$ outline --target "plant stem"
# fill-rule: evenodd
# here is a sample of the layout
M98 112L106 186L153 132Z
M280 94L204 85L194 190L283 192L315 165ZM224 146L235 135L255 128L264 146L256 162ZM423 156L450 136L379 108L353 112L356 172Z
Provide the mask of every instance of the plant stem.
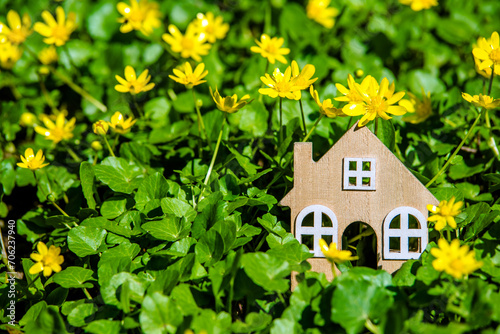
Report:
M268 72L269 62L269 61L266 57L266 64L264 73L267 73ZM260 94L258 100L260 102L262 102L263 98L263 94ZM262 89L265 85L262 81L261 86Z
M446 230L447 234L447 239L450 244L451 242L451 233L449 229Z
M66 143L66 149L69 154L75 161L75 162L80 163L82 160Z
M351 123L353 119L353 116L350 116L347 127L345 131L347 132L351 127Z
M135 112L132 110L133 113L135 118L139 118L143 116L144 116L144 114L137 101L136 95L131 93L133 101L135 107L137 111L138 112Z
M335 280L337 278L336 267L335 263L333 262L331 262L332 267L333 279Z
M26 288L28 291L30 287L40 278L41 278L41 273L39 273L39 275L33 280L31 282Z
M92 300L93 299L89 292L88 291L84 286L82 289L84 292L86 296L89 300Z
M445 164L438 172L425 186L427 188L434 183L437 179L448 167L453 159L465 143L469 137L472 132L472 131L477 124L483 112L483 110L481 110L472 125L464 138L447 161Z
M375 120L375 136L378 137L379 120L379 118L378 116Z
M50 194L48 195L45 194L42 187L40 187L38 178L37 177L35 172L33 170L33 174L37 184L37 186L40 191L53 206L61 212L64 216L69 217L69 216L56 202L49 198ZM71 227L66 223L62 223L69 229L71 229Z
M301 112L302 122L303 130L303 134L306 135L307 131L305 119L305 115L304 114L302 101L300 98L299 101Z
M492 88L492 86L494 75L494 63L491 68L492 70L492 71L489 82L488 91L487 95L490 96Z
M488 145L497 159L498 160L500 160L500 153L498 147L497 147L495 139L492 132L488 109L484 110L485 116L485 123L486 127L488 130L489 137L487 141ZM492 65L492 71L489 82L488 91L488 96L491 94L492 86L494 75L494 65ZM484 88L483 86L483 90L484 92Z
M372 333L375 334L379 334L380 332L379 328L374 324L373 323L369 318L367 318L365 323L365 327Z
M53 75L58 78L66 84L73 90L91 103L97 108L103 112L107 112L107 107L96 99L82 88L76 84L69 78L54 68L50 66L49 67L49 68Z
M194 88L191 88L196 111L197 112L198 120L198 127L200 135L201 138L201 134L200 127L202 129L207 141L210 150L212 149L211 145L211 141L207 133L200 110L197 103L196 94Z
M282 113L282 97L280 97L279 104L279 145L277 146L280 146L283 141L282 124L282 118L283 120Z
M322 114L320 116L313 125L313 126L307 134L302 141L302 142L306 142L312 134L315 129L321 120L321 119L326 115Z
M106 136L104 135L103 137L106 145L110 153L113 157L116 157L113 151L113 150L110 145L108 141Z

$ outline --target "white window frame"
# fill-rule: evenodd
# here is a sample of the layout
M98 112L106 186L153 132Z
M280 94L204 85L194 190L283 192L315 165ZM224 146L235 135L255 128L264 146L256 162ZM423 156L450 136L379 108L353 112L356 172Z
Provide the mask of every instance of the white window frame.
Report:
M313 250L309 251L316 257L325 257L320 249L319 242L323 235L332 235L332 242L338 243L338 222L336 216L332 210L322 205L312 205L303 209L296 218L295 231L295 236L300 243L302 243L302 235L313 235ZM313 227L306 226L302 226L304 218L310 213L314 213ZM326 214L330 219L332 223L332 227L322 227L322 214Z
M343 173L343 190L375 190L375 184L376 180L375 176L376 166L376 158L344 158ZM363 171L363 162L370 162L370 171ZM370 182L369 185L363 185L362 178L370 178ZM351 162L356 162L356 170L350 170L349 166ZM356 178L356 185L351 185L348 178L352 178Z
M428 242L428 235L427 220L421 212L414 208L406 206L402 206L391 211L386 217L383 224L383 258L391 260L399 260L418 259L427 246ZM420 238L420 252L409 252L409 237L416 237ZM389 237L400 237L400 252L390 252ZM420 225L420 228L416 229L409 229L409 214L415 217ZM390 225L393 219L400 214L400 229L390 229Z

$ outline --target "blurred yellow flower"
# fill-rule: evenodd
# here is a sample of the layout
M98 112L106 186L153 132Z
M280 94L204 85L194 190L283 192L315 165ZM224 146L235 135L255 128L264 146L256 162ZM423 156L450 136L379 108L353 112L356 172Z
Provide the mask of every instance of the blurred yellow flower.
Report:
M19 122L21 126L28 127L29 127L33 126L36 122L37 116L30 112L23 112L21 115L20 120Z
M43 155L43 152L40 148L35 156L34 152L32 148L28 148L25 150L24 157L21 154L20 157L22 161L22 163L17 163L17 166L35 171L36 170L44 167L50 164L48 163L44 164L45 158Z
M95 134L102 135L102 136L107 134L109 127L109 126L108 122L100 120L99 120L92 125L93 131Z
M363 100L355 86L356 84L352 75L348 73L348 78L347 80L349 89L339 83L334 84L339 92L344 95L339 97L333 98L337 101L346 102L359 102ZM365 77L360 85L362 91L366 90L370 84L371 76Z
M356 256L352 256L351 252L347 250L337 250L337 244L334 242L332 242L329 247L327 243L324 239L320 239L319 243L322 253L326 256L327 260L333 263L342 263L347 261L356 260L359 258Z
M170 34L166 33L162 35L162 39L169 44L173 52L180 53L182 58L191 58L199 62L203 61L200 56L207 55L211 47L211 44L205 43L206 38L204 33L197 33L196 28L194 24L189 24L184 36L175 25L171 24L167 27Z
M120 27L120 32L127 33L133 30L138 30L147 36L151 34L155 28L161 27L161 15L158 3L154 2L150 2L147 0L131 0L129 5L123 2L119 2L117 5L117 9L122 16L117 21L122 24Z
M111 118L109 124L110 128L111 126L115 132L121 134L125 134L129 132L130 132L131 128L136 122L137 120L131 117L126 120L125 120L123 115L118 111L116 111Z
M426 94L422 87L422 101L413 94L409 92L407 92L409 99L403 99L399 101L399 105L407 109L408 113L411 113L412 115L403 118L403 121L412 123L413 124L417 124L422 122L432 115L432 107L431 103L430 92Z
M469 251L469 246L466 245L460 246L460 241L457 239L452 240L450 244L444 239L438 239L438 248L435 247L430 250L431 253L436 259L431 263L435 270L440 271L444 271L455 278L460 279L464 276L466 276L478 269L483 265L483 261L476 261L474 250Z
M24 51L17 45L13 44L9 42L0 43L0 67L7 69L12 69L13 67L21 57Z
M62 269L60 265L65 261L62 255L60 255L61 249L60 247L56 247L52 245L48 248L44 243L40 241L37 245L38 254L33 252L30 256L33 260L37 262L29 270L29 272L32 276L43 271L43 275L47 277L51 275L53 271L56 272L60 272Z
M437 6L438 4L437 0L400 0L398 1L402 4L411 6L411 9L415 11L419 11L423 9L428 9L434 6Z
M291 68L289 65L284 73L281 73L277 67L273 72L272 77L266 73L265 76L261 76L261 81L265 84L266 88L260 88L259 91L260 94L267 95L273 98L279 97L283 98L285 97L289 99L299 100L301 98L300 87L295 85L295 81L291 77Z
M58 61L58 56L56 48L52 45L48 47L41 50L38 55L38 58L42 64L47 65Z
M435 229L440 231L447 225L456 230L457 225L454 217L461 213L460 209L463 205L462 201L455 202L455 197L453 197L448 201L444 200L440 202L439 206L431 205L432 204L427 205L427 209L434 214L428 218L428 221L435 222Z
M96 151L101 151L103 148L102 144L98 141L92 141L91 144L92 149L94 149Z
M151 90L156 85L153 83L149 83L151 77L148 70L144 70L137 78L134 68L130 66L126 66L124 71L125 75L125 79L117 75L115 77L119 84L114 87L116 91L124 93L131 92L129 93L133 95Z
M486 109L493 109L497 108L500 104L500 99L495 99L487 95L480 94L478 95L470 96L472 95L466 93L462 93L462 97L467 101L477 107L482 107Z
M298 64L294 59L291 63L292 75L292 80L295 80L295 86L299 87L300 90L304 90L309 88L318 78L311 79L315 72L315 66L310 64L306 64L301 72L298 65Z
M358 124L360 127L364 126L369 122L373 120L377 117L380 117L386 120L392 118L387 114L400 115L404 115L407 111L404 107L394 105L406 94L403 92L394 93L395 87L393 82L390 86L387 78L382 79L380 85L373 77L369 76L367 88L357 83L353 83L354 88L359 95L361 101L355 100L351 100L343 109L344 114L351 116L356 116L363 115Z
M193 22L196 29L197 33L204 34L205 40L211 43L215 43L216 39L224 39L229 29L229 24L223 22L223 18L220 16L215 17L213 13L209 12L205 14L201 13L197 13L197 19Z
M205 70L205 64L201 63L197 65L194 72L191 65L189 62L185 62L182 66L173 69L173 73L177 76L169 75L170 78L175 81L184 85L189 89L193 87L202 83L206 82L206 80L201 80L208 74L208 70Z
M478 74L479 74L488 79L490 79L491 75L492 69L491 67L487 67L483 69L480 69L479 66L481 65L482 61L475 57L472 58L474 58L475 68ZM485 39L486 41L486 45L490 45L491 47L491 38L486 39L482 37L478 37L477 41L478 42L473 45L473 49L478 48L481 43L482 45L483 41L481 40ZM500 75L500 66L496 66L494 72L495 70L495 75Z
M495 73L500 73L496 71L500 66L500 53L499 34L495 30L492 34L490 39L482 38L478 38L478 47L474 48L472 52L475 59L477 59L479 64L478 66L479 70L484 70L493 66L495 67ZM491 74L491 69L489 73Z
M245 95L238 101L238 98L236 94L222 98L216 87L215 94L209 86L210 93L218 109L224 112L230 113L234 113L236 112L251 102L249 94Z
M339 10L333 7L328 7L331 1L329 0L309 0L306 8L307 16L308 18L313 20L327 28L330 29L334 26L335 21L334 17L339 16Z
M44 37L46 37L43 41L47 44L54 44L57 46L61 46L65 44L69 39L71 34L76 28L76 14L72 12L69 13L67 19L66 18L64 10L62 7L56 7L56 15L57 21L47 10L43 11L41 15L44 20L46 24L40 22L36 22L34 26L34 30Z
M13 10L9 10L7 14L7 20L8 26L1 22L0 23L0 44L8 41L14 44L19 44L23 43L26 39L32 32L30 29L31 23L31 19L27 13L24 14L21 22L21 18L17 12Z
M318 91L314 90L314 86L310 85L310 93L316 103L320 108L320 113L325 115L330 118L334 118L338 116L345 116L342 111L342 108L336 108L333 104L331 99L327 99L322 102L320 101Z
M275 37L271 38L268 34L262 34L260 40L261 41L255 40L255 41L258 46L252 46L251 49L252 52L261 54L262 57L267 58L270 63L274 64L276 60L286 65L287 61L283 55L286 55L290 53L290 48L281 48L284 42L284 38L280 37L280 38Z
M41 126L36 126L35 129L36 132L46 137L46 139L51 140L55 143L58 143L63 140L67 140L73 138L73 131L75 126L76 118L74 117L68 121L66 119L64 113L59 113L56 118L55 123L51 120L49 116L45 115L40 115L42 121L45 126L45 128Z

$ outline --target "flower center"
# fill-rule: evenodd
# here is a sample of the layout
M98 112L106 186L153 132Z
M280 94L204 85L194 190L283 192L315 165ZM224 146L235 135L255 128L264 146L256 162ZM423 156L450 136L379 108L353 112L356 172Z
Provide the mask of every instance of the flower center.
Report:
M63 26L59 25L57 25L52 28L52 36L57 39L59 39L65 41L68 39L68 33L67 29Z
M370 103L367 107L368 109L368 113L375 113L379 114L387 111L388 107L388 106L384 98L379 96L376 96L372 98Z
M266 46L265 50L266 50L268 53L273 54L277 53L277 49L274 44L270 43Z
M495 48L497 49L492 50L489 56L491 57L489 58L493 61L494 65L500 65L500 48Z
M181 44L182 48L186 50L192 49L194 48L194 44L193 39L189 38L183 38Z
M443 206L440 211L441 211L440 214L442 216L449 216L450 214L450 208L446 206Z
M50 130L50 134L53 139L54 137L54 140L60 141L64 138L65 132L65 130L61 128L54 128Z
M20 30L12 30L10 34L8 39L12 42L18 44L19 44L23 43L26 39L26 35L23 31L19 29Z

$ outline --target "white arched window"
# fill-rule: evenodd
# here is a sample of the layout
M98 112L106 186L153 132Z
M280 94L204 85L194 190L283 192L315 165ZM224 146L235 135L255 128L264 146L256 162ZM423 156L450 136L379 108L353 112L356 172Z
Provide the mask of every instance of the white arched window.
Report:
M415 208L403 206L392 210L386 217L383 224L383 259L390 259L404 260L411 259L418 259L423 251L426 247L428 242L428 236L427 221L423 214Z
M328 243L338 241L338 224L336 216L333 211L326 207L321 205L311 205L302 210L297 217L295 228L295 235L299 242L304 244L309 243L310 245L310 252L314 254L314 257L324 257L324 256L319 246L319 241L321 238L325 239Z

